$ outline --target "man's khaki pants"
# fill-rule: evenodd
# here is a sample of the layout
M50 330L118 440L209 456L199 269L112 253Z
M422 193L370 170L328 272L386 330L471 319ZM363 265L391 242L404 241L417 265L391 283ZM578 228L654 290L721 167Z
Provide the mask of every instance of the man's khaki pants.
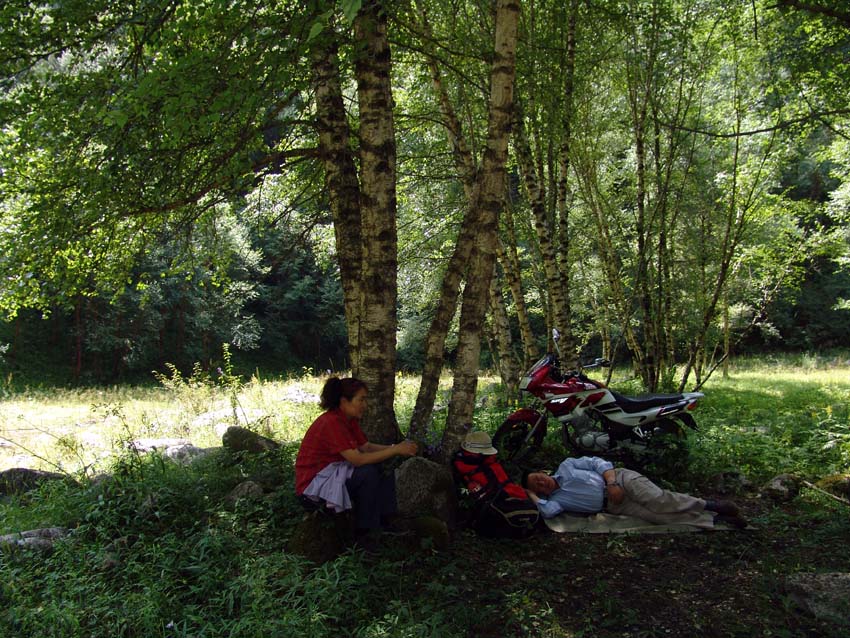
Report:
M632 516L657 524L668 524L681 523L709 528L714 526L712 513L705 510L705 500L686 494L664 490L639 473L628 469L615 469L616 481L624 490L625 496L622 502L618 504L607 503L607 511L613 514Z

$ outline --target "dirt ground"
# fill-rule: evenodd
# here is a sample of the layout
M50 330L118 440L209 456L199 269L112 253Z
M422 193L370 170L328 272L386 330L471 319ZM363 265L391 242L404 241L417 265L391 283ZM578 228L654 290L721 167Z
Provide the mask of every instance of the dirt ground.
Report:
M850 572L850 508L810 494L780 505L755 496L735 499L752 525L747 530L668 534L622 535L558 534L545 531L524 542L480 539L469 529L456 534L447 553L464 568L462 595L468 604L482 609L481 623L470 629L470 636L488 637L523 636L606 637L685 636L820 636L840 638L850 637L850 625L841 628L806 615L797 608L783 590L786 576L799 572Z

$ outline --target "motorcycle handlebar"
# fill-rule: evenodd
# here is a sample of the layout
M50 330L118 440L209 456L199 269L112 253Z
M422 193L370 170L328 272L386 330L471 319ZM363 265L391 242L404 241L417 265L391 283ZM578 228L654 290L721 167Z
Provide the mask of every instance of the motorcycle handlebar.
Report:
M611 363L608 359L601 358L597 358L593 361L588 363L580 364L579 370L593 369L601 367L610 367Z
M584 370L593 369L603 367L610 367L611 363L610 360L602 358L596 358L593 362L584 364L582 364L578 370L569 370L563 373L563 377L576 376L581 376L581 372Z

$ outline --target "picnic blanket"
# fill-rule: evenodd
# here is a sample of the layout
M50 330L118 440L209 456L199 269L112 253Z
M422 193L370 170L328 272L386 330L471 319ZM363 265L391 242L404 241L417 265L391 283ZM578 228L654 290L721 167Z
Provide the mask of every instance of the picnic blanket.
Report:
M656 524L634 517L617 515L605 512L589 515L574 514L565 512L554 517L544 520L549 529L558 533L585 533L598 534L613 533L657 534L731 530L736 528L721 522L714 523L712 514L707 512L696 524Z

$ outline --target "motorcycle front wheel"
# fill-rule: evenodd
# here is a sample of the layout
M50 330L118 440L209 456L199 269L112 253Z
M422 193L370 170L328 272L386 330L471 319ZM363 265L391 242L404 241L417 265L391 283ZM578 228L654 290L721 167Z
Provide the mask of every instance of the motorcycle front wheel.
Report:
M506 420L498 429L493 437L493 445L498 451L499 457L503 462L518 463L529 458L541 448L546 429L545 424L542 424L529 436L534 425L526 420L516 421Z

